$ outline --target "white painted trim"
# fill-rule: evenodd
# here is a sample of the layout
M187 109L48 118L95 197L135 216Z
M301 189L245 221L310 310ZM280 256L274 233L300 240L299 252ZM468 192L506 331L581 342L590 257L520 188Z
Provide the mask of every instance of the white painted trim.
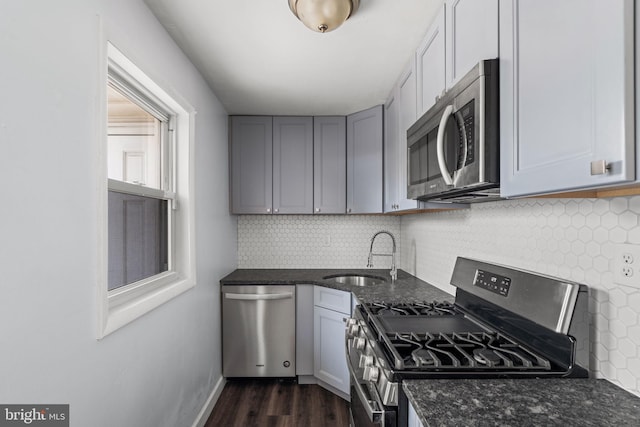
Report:
M221 394L223 389L226 382L225 377L220 377L213 389L204 405L200 411L194 422L192 427L204 427L211 413Z
M102 338L195 286L196 281L195 226L194 194L194 130L195 111L183 98L165 90L113 45L108 41L108 34L100 19L99 76L99 84L106 88L108 80L108 66L110 62L119 65L132 78L144 87L150 90L175 118L175 137L179 142L174 153L178 176L173 177L176 187L161 193L165 197L173 200L174 229L169 244L174 261L169 267L170 271L150 283L149 289L141 294L137 288L132 298L111 298L107 286L108 256L107 245L108 237L107 225L108 189L112 185L107 178L107 144L108 126L106 118L106 91L99 91L96 110L99 133L96 138L96 142L99 146L96 169L98 173L96 189L98 210L97 216L98 256L96 272L97 300L97 339ZM173 278L171 282L165 282L169 278ZM138 185L136 190L142 189Z

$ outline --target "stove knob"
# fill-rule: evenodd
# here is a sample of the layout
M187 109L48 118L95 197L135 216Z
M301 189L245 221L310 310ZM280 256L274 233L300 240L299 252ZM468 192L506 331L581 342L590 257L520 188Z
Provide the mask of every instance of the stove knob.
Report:
M348 335L353 337L358 335L360 330L360 326L356 324L352 325L350 325L347 330L347 333Z
M344 320L347 328L358 323L357 319L353 318L345 318Z
M373 365L373 356L369 355L360 355L359 366L361 368L365 368L369 366Z
M377 382L377 381L379 377L379 368L374 366L369 366L364 369L363 376L364 380L373 382Z
M366 345L366 341L365 338L361 337L358 337L354 339L354 344L355 348L359 350L363 350L364 349Z

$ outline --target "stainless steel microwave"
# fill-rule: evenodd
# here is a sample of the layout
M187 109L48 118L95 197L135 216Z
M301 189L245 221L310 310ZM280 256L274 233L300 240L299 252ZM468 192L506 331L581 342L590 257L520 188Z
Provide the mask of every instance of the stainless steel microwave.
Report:
M499 191L500 164L499 159L499 92L498 59L482 60L451 89L443 94L430 109L407 130L408 164L408 199L465 203L495 200L500 198Z

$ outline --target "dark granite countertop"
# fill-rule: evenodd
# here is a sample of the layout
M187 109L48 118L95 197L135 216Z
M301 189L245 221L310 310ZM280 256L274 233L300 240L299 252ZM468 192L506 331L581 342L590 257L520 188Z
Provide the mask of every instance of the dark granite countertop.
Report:
M454 297L448 293L402 270L398 270L398 277L394 284L390 281L389 270L365 269L237 269L219 281L224 285L258 285L281 284L312 284L352 292L360 302L373 302L384 301L388 302L407 301L453 301ZM343 273L381 276L387 279L387 283L376 285L370 285L362 287L338 283L322 278L328 276Z
M414 407L424 427L465 426L595 426L640 426L640 398L603 379L448 379L446 380L409 380L403 382L403 388L410 402Z

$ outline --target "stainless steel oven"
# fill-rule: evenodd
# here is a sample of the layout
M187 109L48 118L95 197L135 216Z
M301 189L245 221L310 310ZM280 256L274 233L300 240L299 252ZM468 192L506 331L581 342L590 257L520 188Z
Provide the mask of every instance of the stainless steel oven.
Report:
M438 100L407 132L408 160L408 198L414 199L447 202L471 202L495 200L499 198L499 96L498 59L482 61Z
M443 302L397 301L368 303L357 306L353 317L347 320L346 340L348 365L351 375L351 409L354 426L406 427L408 420L408 403L401 386L404 379L477 378L588 377L589 357L588 309L588 290L586 286L509 267L458 257L450 283L457 287L455 303Z

